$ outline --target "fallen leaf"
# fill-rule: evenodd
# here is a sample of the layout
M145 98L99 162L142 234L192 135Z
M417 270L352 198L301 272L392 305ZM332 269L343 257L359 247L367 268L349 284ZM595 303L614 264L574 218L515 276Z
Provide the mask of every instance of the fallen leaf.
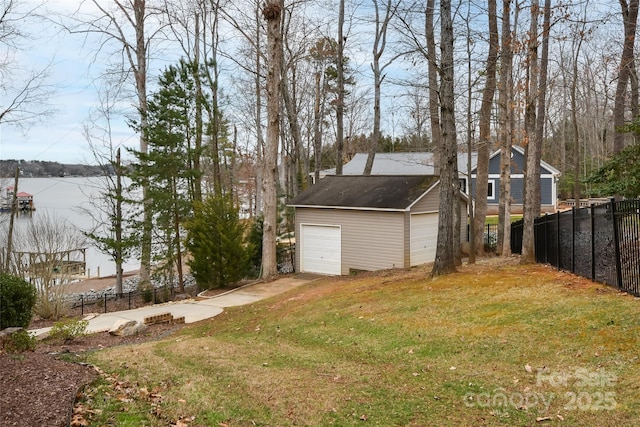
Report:
M529 373L532 373L533 371L532 367L528 364L526 364L525 367L525 371Z
M368 419L366 414L364 414L360 416L360 420L363 421L367 421L367 419Z
M537 419L536 417L536 422L541 422L553 420L552 419L551 417L538 417Z
M562 415L558 414L556 415L557 417L560 421L564 421L564 417Z
M454 366L452 366L448 369L452 370L456 370L457 368Z
M178 402L181 403L186 403L186 400L184 399L178 399Z

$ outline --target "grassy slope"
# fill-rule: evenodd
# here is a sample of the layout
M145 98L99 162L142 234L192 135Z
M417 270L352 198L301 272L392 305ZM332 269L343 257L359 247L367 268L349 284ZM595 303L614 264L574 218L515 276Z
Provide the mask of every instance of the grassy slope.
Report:
M166 425L183 420L190 426L403 425L540 425L536 418L550 416L549 425L633 426L640 417L640 361L637 356L640 340L640 301L607 288L543 266L521 266L494 260L489 264L461 268L461 273L433 280L426 278L426 270L395 271L351 277L323 279L279 297L250 306L231 309L213 320L184 328L180 334L160 342L110 349L93 354L91 361L110 373L108 380L93 389L92 406L101 406L94 425Z

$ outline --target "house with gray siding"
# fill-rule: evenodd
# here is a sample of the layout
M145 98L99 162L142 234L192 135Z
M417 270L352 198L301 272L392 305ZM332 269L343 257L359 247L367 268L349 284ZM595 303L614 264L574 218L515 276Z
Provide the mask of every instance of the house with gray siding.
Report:
M525 152L524 148L517 146L512 146L511 161L510 183L511 191L511 213L522 213L524 194L523 192L524 186ZM560 171L544 161L541 161L540 168L540 185L541 207L542 212L555 212L557 209L557 188L560 175ZM487 200L487 214L498 214L498 207L500 183L500 149L491 154L489 161L489 168ZM475 197L476 166L474 165L471 170L471 185L472 197Z
M427 152L405 153L376 153L371 175L438 175L438 169L435 163L433 153ZM523 147L513 146L511 158L511 213L522 213L524 174L525 158ZM540 168L541 208L543 212L555 212L557 205L557 189L560 172L545 161L541 161ZM500 149L490 154L487 202L487 214L498 214L498 206L500 182ZM477 153L471 153L471 174L468 173L468 153L459 153L457 159L460 183L462 192L468 193L469 183L471 181L471 196L475 199L475 190ZM343 167L343 175L363 175L368 153L357 153L354 158ZM328 170L327 175L336 172Z
M336 275L346 275L352 271L365 270L369 271L393 268L406 268L434 261L438 229L439 177L432 175L395 176L384 175L344 175L326 177L289 201L288 206L295 208L296 271ZM459 207L465 217L467 198L461 195Z

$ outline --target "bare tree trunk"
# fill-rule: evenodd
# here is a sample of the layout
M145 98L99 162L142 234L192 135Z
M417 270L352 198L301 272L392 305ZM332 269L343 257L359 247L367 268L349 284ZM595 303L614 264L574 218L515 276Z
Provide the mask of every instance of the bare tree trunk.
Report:
M618 79L615 96L615 101L613 117L614 133L614 154L620 153L624 147L624 134L621 129L625 122L626 96L628 80L631 72L630 69L634 56L634 48L639 4L639 0L629 0L629 3L625 0L619 0L622 10L624 29L624 40L619 69Z
M473 226L476 232L474 245L477 254L484 255L484 235L483 230L486 219L487 205L489 161L491 146L491 120L493 100L496 89L496 69L498 54L498 34L496 0L488 0L489 48L487 58L485 87L483 91L481 107L479 115L479 140L477 164L476 171L475 212Z
M503 0L502 29L502 49L500 69L499 106L499 137L501 144L501 161L500 184L498 244L497 252L503 256L511 256L511 163L512 141L512 115L513 93L512 63L513 59L512 32L510 23L511 5L511 0ZM517 13L514 24L514 32L517 25Z
M297 195L300 189L300 184L298 180L299 168L299 152L301 151L302 143L302 139L301 135L297 109L295 99L292 99L289 83L285 73L283 73L282 91L282 95L292 140L293 140L293 146L291 149L290 158L292 171L291 169L290 173L293 174L291 181L291 187L287 193L294 196ZM301 177L305 181L307 180Z
M372 51L373 61L371 65L374 77L374 117L372 138L364 171L364 175L370 175L381 137L381 86L384 80L383 72L393 61L393 59L381 66L380 61L386 47L387 31L390 20L395 13L396 6L392 6L391 0L387 0L384 19L380 21L379 7L377 0L373 0L375 12L375 37Z
M343 166L344 130L344 104L345 100L344 66L344 47L346 39L343 35L345 4L345 0L339 0L338 36L337 63L337 79L338 93L336 105L336 175L342 175Z
M264 169L265 173L263 179L264 209L262 262L262 278L270 278L277 274L276 244L277 224L277 185L278 181L277 164L277 159L280 131L280 90L282 62L282 46L281 15L284 7L283 0L272 0L264 5L263 15L267 23L268 60L267 67L267 137L264 161Z
M526 263L535 263L534 221L536 217L534 197L535 197L535 181L538 170L536 163L536 152L538 145L536 138L536 105L538 90L538 76L539 72L538 55L538 41L537 37L538 31L539 0L533 0L531 6L531 21L529 33L527 64L527 93L525 117L526 159L524 190L523 213L524 221L522 251L521 262Z
M473 98L473 80L471 48L472 43L470 25L470 16L471 4L467 4L467 14L466 25L467 35L466 39L467 57L467 96L468 98L467 107L467 172L466 176L467 182L467 192L469 195L469 202L467 207L468 217L468 240L469 244L468 263L473 265L476 261L476 249L474 244L475 240L474 211L474 206L471 188L471 172L473 165L473 160L474 142L473 133L474 133L472 104Z
M439 169L440 150L442 143L442 133L440 121L439 100L438 69L434 25L434 20L435 0L427 0L427 4L425 12L425 35L427 48L428 62L429 101L429 111L433 145L436 149L434 155L434 165Z
M545 114L548 54L548 45L550 21L550 0L545 0L544 14L542 58L539 69L537 52L538 42L537 37L532 37L529 44L530 76L526 118L526 131L529 138L527 148L524 196L524 222L522 252L521 263L535 263L535 242L534 223L536 218L540 213L540 172L541 150L545 118ZM537 18L539 14L539 2L535 0L532 4L532 21L530 35L537 35Z
M16 167L13 190L11 201L10 217L7 237L6 250L6 255L5 260L4 270L6 274L11 274L11 263L13 247L13 241L14 221L17 214L17 200L19 177L19 167Z
M442 120L441 169L440 178L439 213L439 223L435 262L432 271L433 276L448 274L456 271L456 260L453 241L456 235L454 231L455 217L454 209L459 209L459 188L457 184L457 150L454 95L453 29L453 23L451 15L451 0L441 0L440 6L441 30L441 50L442 54L440 72L441 81L440 90L440 109Z
M118 147L116 154L116 163L115 167L116 177L116 187L115 216L113 219L113 225L116 244L116 250L114 250L116 271L116 282L115 287L117 296L123 296L123 266L124 260L123 239L123 220L122 203L123 199L122 176L123 173L121 165L121 151Z
M320 178L322 142L322 135L321 131L323 111L321 109L321 74L320 70L316 70L315 77L315 91L314 114L314 165L314 183L318 183Z
M263 189L264 167L263 160L265 143L262 131L262 102L261 65L261 29L259 24L260 20L260 7L258 2L255 9L256 29L255 39L256 49L256 71L254 77L254 83L256 96L255 115L255 126L257 139L256 144L256 184L255 207L255 212L257 216L263 214Z
M578 69L578 62L583 39L581 31L573 60L573 71L570 94L571 104L571 111L573 130L573 139L574 155L573 164L574 176L573 197L576 203L575 207L579 207L580 193L580 178L581 174L580 169L580 144L578 120L577 107L577 91Z
M202 85L200 75L200 26L201 14L195 13L194 56L194 64L192 64L192 68L194 75L196 97L195 102L195 141L194 154L192 162L192 166L194 170L199 172L201 169L200 161L202 153L203 129L203 96ZM194 180L193 197L195 201L202 202L202 180L199 175Z

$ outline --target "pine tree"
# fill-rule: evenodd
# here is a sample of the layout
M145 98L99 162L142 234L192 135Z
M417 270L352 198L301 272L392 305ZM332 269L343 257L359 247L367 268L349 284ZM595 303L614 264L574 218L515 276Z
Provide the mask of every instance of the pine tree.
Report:
M233 204L231 198L227 196L210 195L196 211L195 215L186 225L188 232L187 244L191 257L188 262L191 272L200 288L208 289L222 287L238 281L244 277L249 270L250 251L245 242L245 229L239 219L238 210Z

